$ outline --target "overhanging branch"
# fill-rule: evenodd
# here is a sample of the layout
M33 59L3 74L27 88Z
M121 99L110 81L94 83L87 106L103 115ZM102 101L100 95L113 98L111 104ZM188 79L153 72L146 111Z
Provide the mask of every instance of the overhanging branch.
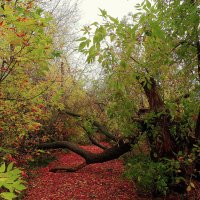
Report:
M107 131L106 127L102 125L98 122L96 121L92 121L92 125L97 128L100 132L101 133L111 140L116 142L118 141L116 137ZM85 118L81 115L76 113L70 112L72 111L68 111L64 110L66 111L58 111L62 114L66 114L76 118Z
M65 141L59 141L51 143L47 143L39 144L37 147L40 149L51 149L66 148L79 155L85 159L87 165L88 164L97 163L101 163L118 158L125 153L130 151L131 149L132 144L135 144L136 140L137 139L133 139L128 142L125 142L122 140L116 145L112 147L107 149L100 153L95 153L97 154L88 151L77 145L71 142Z

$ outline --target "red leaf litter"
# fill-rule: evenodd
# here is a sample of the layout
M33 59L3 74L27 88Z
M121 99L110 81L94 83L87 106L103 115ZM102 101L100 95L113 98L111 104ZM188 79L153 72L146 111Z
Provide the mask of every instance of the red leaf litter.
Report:
M137 200L141 199L136 194L133 183L129 181L122 178L123 168L122 161L118 160L113 160L108 162L96 164L91 164L76 172L69 172L55 173L49 172L49 168L50 169L57 166L63 166L70 167L78 165L84 161L81 157L76 154L72 153L56 153L57 160L50 163L47 167L38 169L31 172L35 175L28 183L28 188L25 196L23 200L88 200L92 199L101 200ZM98 147L92 146L84 146L84 148L92 152L96 153L100 153L102 151Z

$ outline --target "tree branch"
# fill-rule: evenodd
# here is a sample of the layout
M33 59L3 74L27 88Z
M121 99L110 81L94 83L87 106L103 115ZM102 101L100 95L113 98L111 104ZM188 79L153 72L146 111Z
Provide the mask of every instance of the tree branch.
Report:
M125 153L131 150L131 146L136 142L136 139L132 139L131 141L127 142L125 142L122 140L116 145L103 151L102 153L98 153L96 154L88 151L71 142L65 141L59 141L51 143L47 143L39 144L37 147L41 149L51 149L66 148L79 155L85 159L87 165L88 164L97 163L101 163L118 158Z
M81 126L84 130L92 144L94 144L94 145L99 147L100 148L104 150L108 148L104 146L99 143L87 130L84 126Z
M80 165L73 167L69 167L61 166L53 168L48 171L53 172L55 173L59 171L70 172L74 172L78 170L83 168L84 167L88 165L84 162L85 163L81 163Z
M117 142L117 138L113 135L107 131L106 127L102 125L96 121L94 121L93 120L92 125L97 128L100 132L108 138L116 142ZM73 117L77 118L81 118L84 117L79 114L75 113L74 113L70 111L66 111L66 110L64 111L58 111L62 114L67 114Z

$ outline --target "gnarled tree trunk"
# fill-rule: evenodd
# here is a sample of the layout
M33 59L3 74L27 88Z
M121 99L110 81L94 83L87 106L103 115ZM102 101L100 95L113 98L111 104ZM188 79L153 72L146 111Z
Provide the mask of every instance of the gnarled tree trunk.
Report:
M160 131L156 141L152 140L155 144L151 144L152 149L154 152L152 153L156 153L158 157L169 156L173 156L173 154L175 147L173 140L171 137L170 132L170 115L169 111L165 108L165 104L160 96L155 79L151 77L148 80L146 77L146 81L140 81L140 77L137 78L140 82L143 88L148 100L150 108L150 111L155 112L153 113L157 114L162 112L164 114L158 115L160 116L156 118L155 127L158 127Z
M89 164L96 163L101 163L115 159L119 158L119 157L125 153L130 151L131 149L131 144L135 143L134 142L133 140L130 144L130 142L123 142L123 140L121 140L118 144L112 147L107 149L100 153L93 153L84 149L81 147L71 142L65 141L59 141L51 143L46 143L40 144L39 143L38 148L43 149L51 149L66 148L79 155L85 159L85 162L80 165L73 168L57 167L53 169L50 170L53 172L55 172L59 170L71 171L75 171Z

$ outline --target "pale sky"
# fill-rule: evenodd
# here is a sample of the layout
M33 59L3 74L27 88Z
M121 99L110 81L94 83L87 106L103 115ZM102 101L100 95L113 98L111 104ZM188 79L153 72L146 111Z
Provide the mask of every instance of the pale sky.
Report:
M128 14L130 12L135 12L135 8L134 7L137 3L141 3L143 1L141 0L82 0L79 6L81 13L81 24L87 24L91 23L95 21L100 21L101 17L97 16L100 14L99 8L104 9L108 12L108 14L114 17L122 18L123 16Z

